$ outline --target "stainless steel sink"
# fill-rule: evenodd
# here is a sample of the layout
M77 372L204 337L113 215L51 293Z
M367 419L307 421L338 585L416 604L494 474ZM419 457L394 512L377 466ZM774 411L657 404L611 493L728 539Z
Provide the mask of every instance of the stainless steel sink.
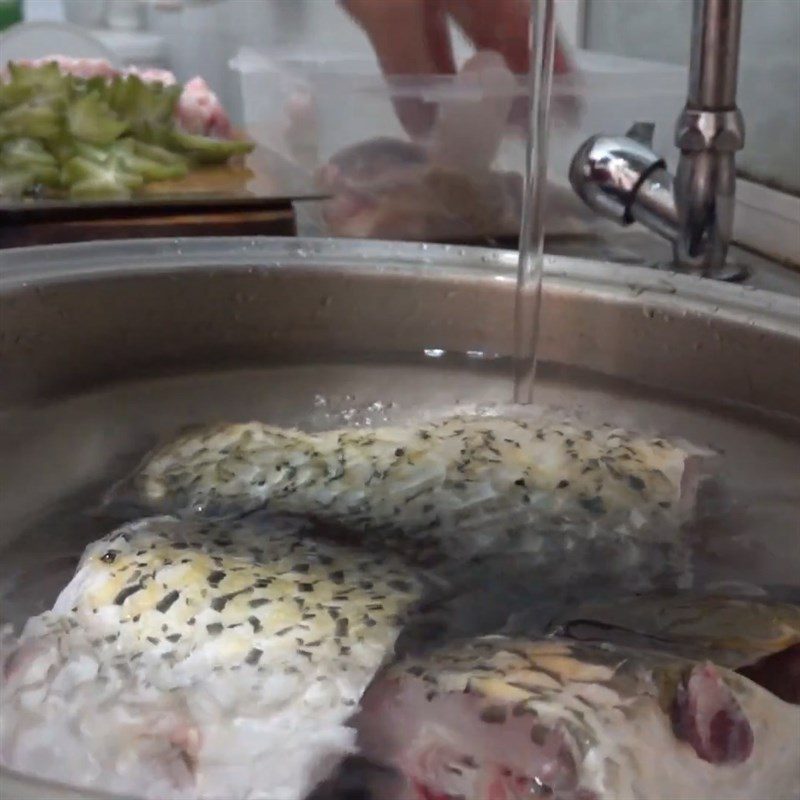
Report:
M4 252L0 268L0 601L3 617L24 618L47 607L59 582L44 583L45 564L76 553L102 530L82 512L150 438L189 422L219 418L264 418L279 424L303 424L314 412L316 394L393 402L407 415L468 401L501 403L508 399L516 257L514 251L340 240L194 239L95 243ZM800 443L800 305L794 296L648 269L553 255L546 262L541 372L536 401L583 410L596 418L647 426L713 443L726 451L727 476L735 486L764 488L796 468ZM767 496L767 547L760 574L777 583L796 583L800 565L790 503L778 508ZM91 795L0 770L0 796L19 800L86 798ZM754 279L769 286L772 273L754 268Z

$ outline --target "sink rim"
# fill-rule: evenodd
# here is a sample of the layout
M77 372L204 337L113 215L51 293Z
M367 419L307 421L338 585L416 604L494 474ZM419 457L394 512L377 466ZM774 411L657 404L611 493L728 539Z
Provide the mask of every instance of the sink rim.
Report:
M410 273L421 279L436 277L487 277L514 283L519 255L515 250L405 242L349 239L286 237L195 237L186 238L104 241L7 249L0 254L0 295L37 285L101 278L213 267L217 269L258 268L263 260L273 269L342 267L343 260L355 259L346 269L354 273ZM786 332L800 334L800 301L796 298L763 289L721 282L679 273L578 257L544 255L544 279L549 284L582 284L587 290L645 299L649 302L661 300L674 307L680 300L714 307L713 312L753 315L763 322L770 320Z

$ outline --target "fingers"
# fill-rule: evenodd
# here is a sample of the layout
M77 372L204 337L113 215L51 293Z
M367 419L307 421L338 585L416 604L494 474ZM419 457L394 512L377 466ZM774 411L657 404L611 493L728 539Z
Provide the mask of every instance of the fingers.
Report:
M502 55L511 71L518 74L526 74L530 67L530 45L529 40L530 18L530 0L447 0L448 11L476 48L494 50ZM554 70L556 74L562 74L570 71L572 66L568 55L556 36L554 59Z
M454 73L455 66L446 23L446 9L442 0L340 0L341 4L364 29L376 50L381 64L387 74L403 75Z
M527 72L529 67L529 46L528 39L530 19L530 4L528 0L447 0L447 7L452 17L477 49L487 49L494 50L503 56L511 71L519 74Z
M503 56L510 70L517 74L527 73L530 65L529 35L530 27L530 0L338 0L365 31L372 44L384 73L388 76L455 74L455 63L448 28L448 14L452 17L478 50L494 50ZM393 100L399 118L406 131L413 136L422 136L430 132L436 118L436 107L417 98L396 96ZM554 56L554 70L556 74L568 73L573 69L568 54L557 39Z
M382 69L386 76L455 74L455 64L447 25L446 8L442 0L358 0L340 0L341 4L366 32L377 54ZM394 100L398 115L405 129L414 136L428 133L434 121L436 110L434 106L416 99L399 97Z

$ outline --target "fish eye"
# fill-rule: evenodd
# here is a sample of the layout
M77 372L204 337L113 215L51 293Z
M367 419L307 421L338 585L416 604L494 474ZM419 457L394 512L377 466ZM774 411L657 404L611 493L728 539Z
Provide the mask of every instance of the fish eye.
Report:
M110 564L114 562L117 555L117 551L113 550L108 550L101 556L100 560L104 563Z

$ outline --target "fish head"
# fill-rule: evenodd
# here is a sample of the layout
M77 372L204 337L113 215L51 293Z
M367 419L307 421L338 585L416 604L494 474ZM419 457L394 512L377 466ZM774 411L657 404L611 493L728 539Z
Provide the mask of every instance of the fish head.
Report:
M119 528L87 546L70 581L60 593L52 610L57 614L65 614L79 610L95 612L104 604L100 598L111 596L144 569L142 565L155 568L169 556L168 551L175 545L167 539L173 528L179 543L180 522L166 517L140 521Z
M421 798L457 796L502 798L508 800L555 795L571 800L615 796L602 788L606 782L619 788L651 768L638 753L634 745L647 730L664 760L704 772L712 765L731 769L752 759L756 739L751 694L760 690L743 677L708 662L697 662L664 653L555 639L536 640L504 637L484 637L453 645L394 666L366 694L358 723L365 752L377 761L396 767Z

